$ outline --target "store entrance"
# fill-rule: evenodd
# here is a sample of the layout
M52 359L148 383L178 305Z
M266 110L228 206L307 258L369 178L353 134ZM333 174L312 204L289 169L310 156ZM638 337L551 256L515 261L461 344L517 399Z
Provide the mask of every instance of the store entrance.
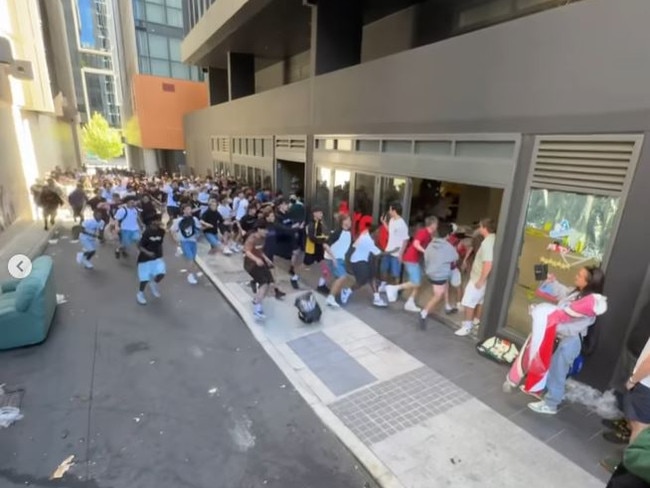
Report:
M287 197L300 191L304 198L305 182L305 163L278 159L276 165L276 173L277 181L276 188L282 191L285 197Z
M412 178L412 191L410 203L409 226L413 236L417 228L421 227L426 217L435 215L442 222L456 225L458 229L455 238L461 259L469 254L466 267L462 272L462 286L457 289L451 289L451 294L449 298L450 305L460 310L451 314L445 314L446 318L458 324L462 321L462 310L457 305L462 297L462 291L468 280L472 262L471 255L480 244L480 239L475 235L480 219L488 217L498 223L503 193L502 189L456 183L428 179ZM419 299L419 303L425 303L431 293L431 287L423 283ZM444 314L445 310L441 308L438 312Z

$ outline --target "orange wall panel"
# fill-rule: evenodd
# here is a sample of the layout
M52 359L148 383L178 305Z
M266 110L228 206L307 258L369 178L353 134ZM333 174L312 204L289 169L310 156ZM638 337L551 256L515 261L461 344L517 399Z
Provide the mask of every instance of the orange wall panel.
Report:
M205 83L138 74L133 76L132 83L132 89L135 111L139 127L140 138L139 143L143 148L154 149L170 149L181 150L185 148L183 130L183 118L186 113L207 107L209 103L208 89Z

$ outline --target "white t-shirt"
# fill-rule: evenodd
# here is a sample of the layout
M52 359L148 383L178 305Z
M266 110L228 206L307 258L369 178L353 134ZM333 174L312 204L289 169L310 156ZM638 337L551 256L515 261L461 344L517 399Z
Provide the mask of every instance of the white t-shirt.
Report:
M650 338L649 338L637 361L635 366L634 371L636 371L644 360L650 355ZM640 380L640 383L645 386L650 388L650 375Z
M491 262L493 261L494 247L496 235L494 234L489 234L482 242L474 260L471 271L470 278L471 283L475 283L480 279L484 263Z
M139 231L140 228L138 220L138 216L139 212L136 208L130 208L122 207L117 210L115 214L114 219L118 222L121 229L127 231Z
M225 204L219 204L217 211L218 209L218 211L224 219L225 220L231 219L232 217L232 210L230 206Z
M354 244L355 249L350 258L351 263L363 262L367 262L370 254L377 255L381 254L381 250L376 246L374 241L368 232L363 232L357 239Z
M247 214L249 205L249 202L246 198L239 200L239 203L236 208L236 213L235 218L238 222L239 221Z
M402 217L398 217L390 220L388 226L388 242L386 248L387 252L397 248L397 250L391 253L392 256L399 257L401 247L404 242L409 239L409 231L407 225Z

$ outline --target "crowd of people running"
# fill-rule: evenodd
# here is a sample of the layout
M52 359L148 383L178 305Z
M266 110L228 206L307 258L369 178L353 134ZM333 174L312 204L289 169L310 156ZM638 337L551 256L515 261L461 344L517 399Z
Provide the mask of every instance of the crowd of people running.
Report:
M148 177L127 172L106 174L100 172L94 175L53 174L49 181L32 186L34 201L42 210L45 230L54 225L58 209L67 202L74 217L73 238L82 247L76 257L78 265L90 269L99 245L108 239L116 242L113 255L119 260L128 258L132 249L137 252L138 304L147 305L147 290L155 298L162 296L158 284L165 278L164 241L168 231L177 244L177 251L188 263L187 283L197 285L199 276L196 264L198 240L203 237L210 247L209 254L222 253L225 257L241 254L254 296L252 313L259 322L264 320L263 300L272 292L277 300L286 296L276 280L275 258L286 259L291 288L299 289L301 270L317 264L321 273L316 290L326 295L326 304L334 310L348 303L355 291L367 286L372 293L372 306L386 307L404 293L404 310L417 314L421 328L426 329L428 317L443 303L446 314L464 313L463 320L455 335L467 337L480 322L480 311L492 268L496 228L492 218L482 218L472 230L427 216L418 228L411 230L402 216L402 204L392 202L376 227L369 221L354 222L345 204L332 217L333 229L324 208L307 208L299 190L287 197L270 189L252 188L228 178L194 178L174 176ZM607 310L606 298L602 295L605 274L598 267L583 267L576 274L574 286L564 287L550 274L545 283L557 291L557 304L545 303L531 307L532 332L505 380L504 391L510 391L519 385L524 392L539 398L528 406L537 413L554 415L563 399L567 375L584 349L586 335L598 316ZM623 405L627 420L608 424L618 437L634 441L650 424L650 339L626 386L629 392ZM415 301L425 279L431 285L431 295L421 309ZM68 194L60 181L66 178L75 188Z

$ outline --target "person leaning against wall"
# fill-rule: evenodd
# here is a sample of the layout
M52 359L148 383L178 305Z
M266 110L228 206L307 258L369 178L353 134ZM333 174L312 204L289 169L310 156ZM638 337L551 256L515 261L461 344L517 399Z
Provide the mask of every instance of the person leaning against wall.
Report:
M493 260L496 228L494 221L490 218L484 218L480 220L479 228L479 232L484 239L475 255L470 274L470 278L465 290L461 303L464 309L465 316L461 327L454 333L458 336L466 336L470 334L474 326L474 321L478 307L483 304L488 278L491 273Z

